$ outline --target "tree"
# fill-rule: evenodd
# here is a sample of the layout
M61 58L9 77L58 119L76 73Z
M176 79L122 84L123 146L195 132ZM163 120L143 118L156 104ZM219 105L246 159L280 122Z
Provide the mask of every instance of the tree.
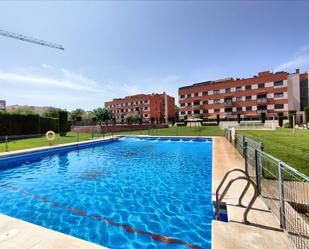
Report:
M218 113L216 117L217 125L219 125L220 121L220 117Z
M138 115L134 114L129 114L126 116L126 120L128 125L139 122L140 121L140 117Z
M239 112L237 115L237 122L240 123L241 119Z
M179 109L180 110L179 106L175 105L175 121L178 122L179 120L179 111L180 113Z
M68 113L69 112L65 111L62 110L58 112L59 128L59 132L60 136L66 136L66 133L68 129Z
M296 116L296 110L291 110L289 111L288 112L289 126L290 128L294 128L293 125L294 125L293 122L293 116Z
M109 109L105 108L96 108L98 109L94 109L93 112L95 115L97 119L100 123L105 121L106 123L106 125L108 125L108 121L112 119L112 113Z
M42 116L45 117L58 118L59 114L59 112L64 111L63 109L52 107L48 107L46 111L42 113Z
M283 113L281 112L279 113L278 114L278 123L281 128L283 125Z
M78 108L70 112L70 116L69 117L70 121L78 121L79 117L82 121L82 117L86 112L82 109Z
M9 113L16 114L25 114L23 115L32 114L38 114L33 110L35 109L29 106L20 106L16 108L11 112Z
M264 112L262 112L260 116L261 122L264 123L265 123L266 117L266 113Z

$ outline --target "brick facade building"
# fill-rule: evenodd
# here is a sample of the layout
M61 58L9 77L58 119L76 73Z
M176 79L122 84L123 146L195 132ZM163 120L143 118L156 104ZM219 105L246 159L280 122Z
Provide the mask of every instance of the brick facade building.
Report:
M0 110L1 110L5 111L6 109L6 101L4 100L0 100Z
M144 121L151 121L151 119L157 120L158 119L164 119L165 122L175 117L175 99L172 97L164 93L160 94L141 94L129 96L122 98L114 99L111 101L104 103L105 107L111 110L117 122L122 122L120 121L124 119L129 115L137 115L143 118Z
M200 117L207 118L215 118L218 114L221 118L226 117L234 117L239 113L241 117L248 116L256 116L263 112L267 113L267 116L273 116L280 112L286 113L291 110L303 111L303 107L308 106L308 73L300 74L297 69L296 72L290 74L286 72L282 72L272 73L268 71L258 73L258 75L250 78L240 79L228 78L220 80L203 82L179 88L180 118L189 118Z

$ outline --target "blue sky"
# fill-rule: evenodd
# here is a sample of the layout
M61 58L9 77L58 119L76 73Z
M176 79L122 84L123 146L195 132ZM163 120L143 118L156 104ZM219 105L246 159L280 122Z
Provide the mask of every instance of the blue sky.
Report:
M117 97L140 93L165 92L177 98L178 87L202 81L228 77L249 77L260 71L269 70L279 71L286 70L291 72L298 68L306 72L309 68L309 2L301 1L275 1L269 2L239 1L195 2L191 1L125 2L81 2L0 2L0 29L23 34L62 44L65 48L64 51L53 49L0 36L0 99L6 99L8 105L21 104L62 107L71 110L79 107L89 110L103 105L104 101Z

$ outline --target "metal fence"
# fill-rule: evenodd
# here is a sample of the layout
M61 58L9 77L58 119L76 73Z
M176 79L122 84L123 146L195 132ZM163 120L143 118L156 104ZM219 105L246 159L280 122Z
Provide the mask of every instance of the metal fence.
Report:
M24 135L4 136L0 136L0 153L4 152L8 152L23 149L28 149L36 147L52 146L67 143L71 143L84 141L91 140L106 138L110 137L114 135L112 132L94 132L90 133L72 132L67 132L66 136L62 136L56 135L54 140L50 141L46 139L45 134L34 134Z
M279 222L281 227L287 234L295 248L300 249L309 248L309 178L278 159L268 154L263 151L263 144L247 138L236 133L233 140L232 130L228 129L225 132L225 136L235 147L245 159L245 165L246 171L250 178L254 180L257 185L260 195L269 209Z

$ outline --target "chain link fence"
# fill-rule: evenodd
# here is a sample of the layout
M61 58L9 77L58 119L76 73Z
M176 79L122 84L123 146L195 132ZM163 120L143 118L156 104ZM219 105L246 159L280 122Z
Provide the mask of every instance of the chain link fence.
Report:
M224 133L229 142L236 148L245 159L245 168L248 175L256 184L260 195L269 209L280 224L281 228L285 231L296 249L309 249L309 177L303 174L276 158L268 154L263 151L263 144L238 134L233 135L233 130L227 128Z

